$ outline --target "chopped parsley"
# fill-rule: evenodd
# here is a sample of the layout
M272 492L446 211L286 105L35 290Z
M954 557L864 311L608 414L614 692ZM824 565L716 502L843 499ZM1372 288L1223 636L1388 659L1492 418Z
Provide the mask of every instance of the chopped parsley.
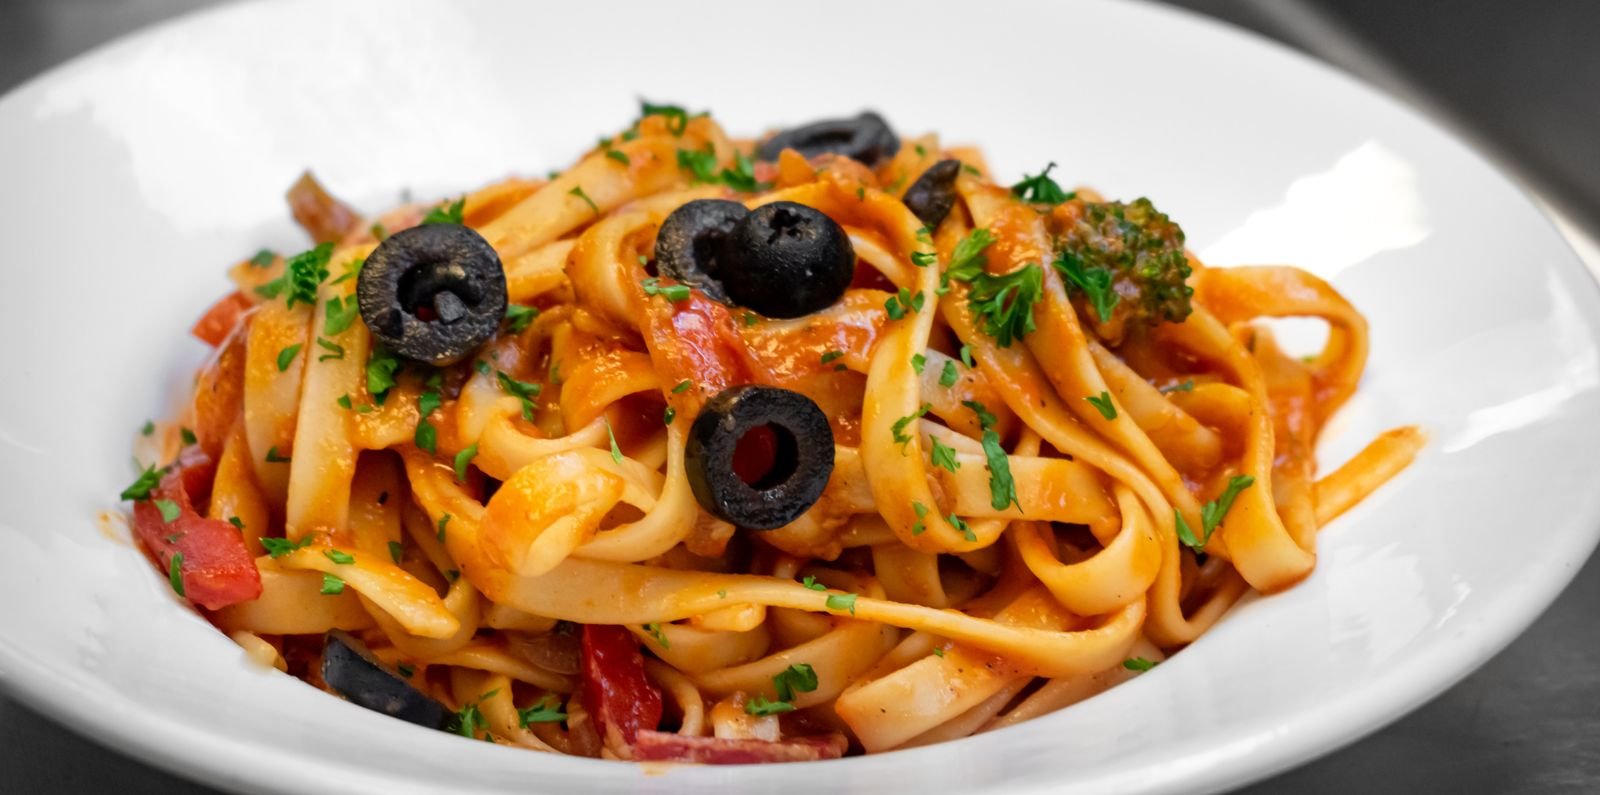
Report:
M404 546L401 542L395 541L390 541L387 545L390 556L396 566L402 563L404 555Z
M791 665L783 671L773 677L774 688L779 699L793 702L796 693L814 692L818 688L819 680L811 664L803 663Z
M670 301L677 302L688 300L691 296L691 291L689 287L683 284L661 285L659 277L650 277L641 281L641 285L646 296L653 296L660 295Z
M1253 484L1255 480L1252 475L1232 476L1222 494L1214 501L1206 503L1202 508L1203 530L1207 538L1219 525L1230 509L1238 495Z
M281 349L277 356L276 362L279 373L286 371L304 345L298 343Z
M945 656L945 650L941 647L935 647L931 652L936 656L942 658Z
M334 563L340 565L348 565L354 563L354 557L347 553L340 550L330 548L323 551L324 556Z
M961 239L954 249L946 269L945 277L969 281L984 271L986 260L983 252L997 239L987 228L977 228Z
M829 350L821 355L820 359L820 363L824 365L828 364L844 356L844 352L839 350Z
M503 371L496 370L497 381L504 392L515 397L520 401L523 419L533 422L534 400L541 394L542 386L536 383L524 382L515 379Z
M736 191L750 193L766 190L772 187L772 183L759 182L755 177L753 163L749 157L742 152L735 152L735 164L733 169L723 169L720 175L722 182Z
M826 599L825 604L828 609L837 610L847 610L851 615L855 615L856 609L857 594L849 593L847 594L829 594Z
M760 717L768 716L793 711L795 708L793 704L786 701L769 701L763 695L757 694L746 701L744 706L747 714Z
M665 408L663 415L663 420L665 425L671 425L676 415L675 409L669 406Z
M380 406L389 392L397 383L395 377L400 365L399 359L393 354L385 349L374 346L370 353L366 368L366 388Z
M276 446L270 446L264 458L267 463L289 463L292 458L279 452Z
M453 202L432 207L422 220L420 224L462 224L464 220L464 197Z
M620 465L624 459L617 442L611 425L608 419L602 418L606 429L610 445L611 456L616 464Z
M181 443L185 446L190 446L197 443L197 437L194 431L186 427L180 427L180 437Z
M997 422L997 418L987 410L983 403L973 400L966 400L961 404L974 412L978 420L981 429L988 430Z
M329 352L318 357L317 361L320 362L330 360L342 360L345 356L345 351L344 347L319 336L315 340L317 345Z
M324 573L322 585L320 592L323 595L338 595L343 593L345 586L345 581L340 577L330 574Z
M333 250L333 243L328 241L288 259L283 275L272 281L257 287L255 292L269 299L274 299L287 291L287 305L292 308L296 302L315 304L318 286L330 275L327 266Z
M325 313L324 332L330 336L337 335L348 329L359 315L359 310L356 297L352 295L346 298L334 297L329 299L325 304Z
M924 354L918 353L911 356L911 364L913 369L916 374L920 375L925 368L926 358Z
M917 267L925 267L937 263L937 255L930 252L913 252L910 256L911 262Z
M759 319L758 316L750 312L744 312L742 318L745 327L752 327L756 325Z
M964 521L953 512L946 517L947 522L961 532L964 539L970 542L977 542L978 540L975 534Z
M534 723L555 723L567 720L567 714L561 710L561 703L549 696L547 696L533 706L525 709L518 710L519 723L524 729Z
M655 622L643 625L643 629L650 634L657 644L664 649L669 649L670 645L659 623Z
M952 387L957 381L959 377L954 360L946 360L941 372L939 382L940 385L947 388Z
M505 317L509 333L518 334L525 330L538 315L539 311L537 308L511 304L507 306Z
M1064 191L1048 174L1057 165L1051 161L1039 175L1024 175L1024 179L1011 187L1011 193L1023 201L1031 203L1056 205L1073 198L1076 193Z
M913 525L912 532L913 536L921 535L926 530L924 520L928 512L928 508L920 502L915 501L911 504L917 518L917 522Z
M161 498L158 498L152 501L155 506L159 511L163 522L169 524L179 518L181 514L181 509L175 501Z
M951 277L970 282L971 288L968 294L968 304L975 317L982 321L982 328L986 333L995 338L1000 347L1008 347L1012 342L1035 330L1033 306L1042 293L1042 269L1035 263L1030 263L1021 268L1002 275L995 275L981 271L968 280L951 272Z
M1124 668L1131 671L1140 672L1148 671L1160 663L1141 657L1135 657L1130 659L1125 660L1122 664Z
M1102 322L1108 322L1121 296L1114 289L1112 271L1106 267L1085 265L1081 257L1069 250L1061 250L1052 264L1068 283L1068 292L1075 288L1083 292Z
M982 444L990 475L991 505L995 510L1004 510L1014 503L1020 512L1021 507L1016 490L1015 483L1009 468L1009 458L1001 445L998 433L991 429L985 429L982 436Z
M446 730L470 739L477 739L479 732L484 732L487 738L487 723L481 712L477 700L465 705L455 713L446 726ZM480 698L487 698L494 694L490 692Z
M907 444L912 440L911 436L905 433L906 428L912 423L927 413L933 406L929 403L923 403L915 413L902 417L895 422L892 427L893 440L900 445L903 453Z
M414 444L419 448L431 454L436 454L437 430L427 419L442 403L441 395L437 387L430 387L418 397L419 418L414 435Z
M276 259L276 254L268 249L264 248L259 250L250 258L246 261L251 265L260 268L265 268L270 266Z
M897 294L886 300L885 307L890 320L900 320L909 313L914 314L921 311L925 303L925 294L919 291L913 295L908 288L900 287Z
M586 194L581 186L576 186L568 191L568 194L578 198L588 205L596 216L600 216L600 210L595 202Z
M449 512L443 514L437 522L437 528L436 535L440 543L445 543L447 536L447 528L453 517Z
M632 165L629 157L626 153L616 149L608 148L605 152L605 157L613 160L624 166Z
M397 671L403 678L410 678L414 675L415 671L414 667L407 664L401 663L396 666Z
M808 575L802 579L802 585L808 589L818 591L825 591L827 590L826 586L816 581L814 576Z
M671 391L674 394L679 394L684 392L691 388L692 384L691 380L685 379L676 384Z
M173 553L169 561L169 581L174 592L181 597L186 597L186 592L182 572L182 566L184 559L184 554L180 551Z
M973 359L970 345L963 344L959 352L959 357L965 366L971 369L975 368L975 364Z
M276 559L299 549L309 546L313 536L307 535L297 542L292 542L282 538L271 538L265 537L258 539L261 545L271 558Z
M1179 384L1161 387L1159 391L1164 394L1168 394L1176 392L1192 392L1195 386L1194 379L1188 379Z
M1117 411L1111 397L1108 392L1103 391L1097 396L1086 396L1084 399L1096 408L1105 420L1115 420L1117 417Z
M666 117L668 124L668 130L675 136L681 136L685 130L689 117L688 113L681 106L666 104L654 104L641 100L641 118L656 115Z
M952 447L945 445L936 437L930 435L929 439L931 447L930 459L935 467L943 468L950 472L954 473L961 467L956 458L956 450Z
M478 452L478 444L474 443L458 452L453 458L453 468L457 482L465 483L467 468Z
M695 183L714 183L718 181L717 161L712 145L708 142L703 150L698 151L683 149L678 150L676 156L679 167L690 172Z
M155 429L155 425L153 421L147 420L145 424L141 428L141 435L146 436L151 436Z
M239 516L230 516L227 521L232 525L242 531L247 527L244 522Z

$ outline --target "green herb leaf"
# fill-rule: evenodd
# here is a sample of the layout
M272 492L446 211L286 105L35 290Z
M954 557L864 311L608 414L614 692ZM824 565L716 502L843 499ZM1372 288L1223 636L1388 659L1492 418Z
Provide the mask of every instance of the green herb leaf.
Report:
M1052 161L1039 175L1024 175L1024 179L1011 187L1011 192L1023 201L1031 203L1056 205L1073 198L1075 193L1064 191L1048 174L1057 165Z
M389 233L385 225L380 222L375 222L369 226L369 232L375 240L381 242L389 237Z
M663 417L665 425L671 425L676 415L675 409L669 406L664 411Z
M345 349L339 345L319 336L315 341L318 346L330 352L318 357L319 362L330 360L342 360L345 355Z
M657 644L664 649L669 649L670 645L659 623L651 623L643 625L643 629L650 634Z
M366 368L367 389L377 403L381 405L389 392L396 384L395 376L401 363L395 355L383 348L374 346L371 350Z
M191 446L197 443L198 439L194 431L186 427L180 427L180 439L183 446Z
M496 370L498 383L503 391L519 399L522 409L522 416L529 421L533 421L534 400L541 394L542 386L535 383L518 381L503 371Z
M626 153L616 149L608 149L605 153L605 157L613 160L625 166L629 166L632 162Z
M169 560L169 583L176 594L181 597L186 597L186 592L182 572L182 566L184 559L184 554L180 551L172 554Z
M581 186L576 186L568 191L568 194L576 197L580 199L588 205L596 216L599 216L601 211L593 200L586 194Z
M937 260L937 255L931 252L913 252L910 256L912 263L917 267L925 267L936 264Z
M608 419L603 419L610 445L611 455L615 463L620 465L623 460L623 456L618 445L611 425Z
M331 298L325 304L325 313L324 332L330 336L341 334L348 329L359 315L359 310L356 297L352 295L347 298L342 299L338 297Z
M959 352L959 357L965 366L972 370L976 367L972 356L970 345L963 344Z
M955 448L945 445L937 437L929 435L931 449L930 458L935 467L943 468L953 473L959 469L960 465L956 458L956 452Z
M737 191L751 193L770 189L773 184L757 181L754 172L753 163L749 157L742 152L735 152L735 164L733 169L723 169L720 176L723 183Z
M442 403L441 393L436 388L429 388L420 395L418 400L419 414L419 419L414 436L414 444L419 448L431 454L436 453L437 430L427 419L432 412L438 409Z
M1102 322L1108 322L1121 297L1114 289L1112 271L1105 267L1085 265L1081 257L1069 250L1061 250L1053 262L1053 267L1062 274L1068 285L1068 292L1075 288L1083 292Z
M338 595L343 593L345 585L345 581L341 578L331 574L324 573L322 585L320 591L321 595Z
M693 177L694 182L711 184L718 182L717 160L713 149L709 141L704 150L698 151L679 149L676 156L679 167L690 172Z
M447 512L442 515L437 522L436 536L440 543L445 543L447 536L447 528L453 516Z
M477 454L478 450L478 444L474 443L458 452L455 456L453 462L454 471L457 482L464 483L467 473L467 467Z
M946 360L940 374L939 384L943 387L947 388L952 387L957 381L959 377L954 360Z
M239 516L230 516L227 521L241 531L247 527L244 522Z
M847 610L851 615L855 615L856 602L858 597L857 594L850 593L848 594L829 594L826 599L825 604L828 609L837 610Z
M349 280L358 278L365 262L365 258L356 258L347 263L342 274L329 284L338 284ZM354 296L346 298L347 309L354 311ZM381 224L373 225L380 231L384 231L383 237L387 237L387 232L382 229ZM329 333L337 333L331 329Z
M1117 411L1111 397L1108 392L1103 391L1099 396L1086 396L1084 399L1096 408L1105 420L1113 420L1117 418Z
M277 367L279 372L286 371L304 345L300 344L295 344L281 349L276 360Z
M1015 483L1009 468L1009 458L1001 445L998 433L991 429L985 429L982 436L982 444L990 474L991 506L996 510L1004 510L1014 503L1020 512L1021 508L1016 490Z
M689 116L685 109L679 106L666 104L654 104L641 100L641 118L656 115L667 117L669 133L680 137L686 128Z
M1255 482L1254 476L1242 475L1231 477L1222 494L1214 501L1208 503L1202 507L1203 530L1207 538L1220 524L1230 509L1238 495Z
M141 435L148 437L152 435L156 427L153 421L147 420L145 424L141 428Z
M997 239L987 228L977 228L961 239L952 252L949 262L946 267L945 276L963 281L970 281L985 270L986 259L983 252Z
M396 665L396 671L404 678L410 678L415 674L415 669L410 665L401 663Z
M749 715L761 717L790 712L795 709L794 705L786 701L769 701L762 695L758 694L753 696L745 702L745 710Z
M1122 663L1123 667L1128 670L1138 672L1145 672L1150 670L1154 667L1159 664L1142 657L1136 657L1126 660Z
M476 739L480 731L487 732L487 724L476 701L464 706L456 712L447 725L446 730L470 739Z
M685 379L676 384L671 391L675 394L679 394L684 392L691 388L692 384L691 380Z
M997 422L997 418L987 410L982 402L971 400L966 400L961 404L973 411L976 415L981 429L988 430Z
M783 671L773 677L774 688L779 699L786 701L793 701L797 693L815 692L819 685L818 677L810 664L804 663L799 663L791 665Z
M337 405L344 409L349 410L353 409L353 404L349 394L345 393L340 396L336 401Z
M907 444L912 440L911 436L905 433L906 428L912 423L927 413L933 406L929 403L923 403L915 413L900 418L892 425L892 432L893 440L901 446L903 454Z
M802 579L802 585L808 589L816 591L826 591L828 587L816 581L814 576L808 575Z
M512 304L507 307L505 316L508 324L508 331L513 334L519 334L527 328L540 312L537 308Z
M420 224L462 224L464 219L464 197L448 204L444 204L431 208L422 220Z
M660 295L670 301L677 302L688 300L691 296L691 289L686 285L679 284L669 285L661 285L659 277L651 277L642 280L641 284L645 295L650 296Z
M292 307L298 302L315 305L318 287L329 276L328 265L333 249L333 243L325 242L312 249L294 256L287 262L284 275L280 279L287 291L287 306Z
M279 452L276 446L270 446L264 458L267 463L289 463L292 458Z
M336 549L327 549L323 551L324 556L334 563L341 565L348 565L354 563L354 557L347 553Z
M1035 323L1032 308L1042 293L1042 270L1036 263L1030 263L1019 269L999 276L981 271L970 279L971 288L968 294L968 304L975 317L981 321L983 330L995 338L999 347L1008 347L1012 342L1035 330Z
M520 725L525 728L534 723L555 723L567 720L567 714L560 709L561 705L559 701L547 696L534 706L518 711Z
M253 267L264 268L271 266L276 259L276 254L268 249L265 248L258 250L248 261Z
M1203 538L1197 537L1180 511L1174 508L1176 534L1181 543L1198 553L1202 553L1209 538L1209 533Z
M913 369L916 374L920 375L925 368L926 358L924 354L916 353L911 358L911 364Z
M831 362L844 356L844 352L839 350L829 350L821 355L820 359L820 363L824 365L831 363Z
M928 508L920 502L915 501L911 504L917 518L917 522L913 525L912 534L915 536L922 534L926 529L924 520L928 512Z
M1195 386L1194 379L1188 379L1179 384L1166 386L1160 388L1160 392L1164 394L1168 394L1176 392L1192 392Z
M978 540L975 534L964 521L953 512L946 517L947 522L961 532L964 539L970 542L975 542Z
M158 498L152 501L160 513L163 523L170 523L178 519L181 514L181 509L175 501L167 499Z
M395 565L401 565L404 555L404 546L401 542L395 541L390 541L387 545L390 556Z
M307 535L297 542L292 542L282 538L269 538L265 537L258 539L261 545L271 558L276 559L299 549L309 546L313 536Z

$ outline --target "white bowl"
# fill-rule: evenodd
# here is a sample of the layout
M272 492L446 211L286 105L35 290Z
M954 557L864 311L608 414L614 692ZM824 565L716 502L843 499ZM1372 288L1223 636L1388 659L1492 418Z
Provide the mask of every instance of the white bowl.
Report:
M382 2L242 4L154 28L55 70L0 99L0 203L6 263L0 310L9 385L1 397L0 672L14 694L75 728L174 771L229 789L284 792L760 792L1201 791L1242 784L1339 746L1413 708L1479 665L1529 624L1579 568L1600 531L1600 356L1596 286L1530 202L1476 154L1397 103L1306 59L1209 22L1148 6L815 2L755 7L729 0L671 8L649 3ZM501 176L555 168L634 117L637 95L712 109L729 129L751 135L769 126L874 106L901 128L983 145L1003 179L1055 160L1058 175L1123 196L1149 194L1184 224L1202 257L1219 263L1292 262L1330 278L1371 320L1374 349L1365 385L1327 434L1321 459L1332 466L1386 426L1421 422L1433 441L1412 469L1324 531L1316 574L1288 593L1249 601L1170 663L1100 697L1023 726L935 747L812 765L658 770L495 747L393 721L246 663L232 643L182 607L125 537L96 523L129 479L128 444L146 417L167 414L204 351L185 329L224 287L223 267L264 245L291 250L301 243L279 197L303 166L370 210L393 202L404 188L429 198Z

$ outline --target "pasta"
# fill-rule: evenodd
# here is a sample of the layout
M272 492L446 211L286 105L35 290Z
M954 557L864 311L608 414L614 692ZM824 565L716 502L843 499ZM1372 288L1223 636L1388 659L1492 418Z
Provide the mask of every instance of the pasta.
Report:
M1148 202L1110 202L1089 189L1066 192L1044 171L1012 186L995 184L977 150L896 137L876 114L800 127L760 141L731 140L710 116L647 103L639 120L549 179L509 179L436 205L409 204L366 220L304 176L289 193L293 212L316 246L288 259L266 250L231 269L238 289L203 316L194 334L215 346L186 414L156 435L162 455L128 490L142 547L175 589L256 659L373 709L471 737L548 752L620 759L727 763L806 760L924 745L991 730L1064 708L1141 673L1204 634L1244 593L1289 589L1314 568L1317 530L1405 468L1424 442L1417 428L1388 431L1333 474L1317 479L1314 452L1320 429L1356 389L1367 357L1367 323L1328 283L1290 266L1207 268L1182 248L1182 231ZM1318 318L1329 328L1321 352L1302 358L1285 351L1263 319Z

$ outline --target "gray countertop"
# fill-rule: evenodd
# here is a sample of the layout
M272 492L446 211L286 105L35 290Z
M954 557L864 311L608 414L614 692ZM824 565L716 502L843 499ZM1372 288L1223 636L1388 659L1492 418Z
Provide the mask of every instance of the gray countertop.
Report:
M1600 52L1590 41L1600 26L1600 2L1551 0L1520 8L1483 0L1448 3L1394 3L1389 0L1173 0L1182 5L1271 35L1399 93L1465 134L1582 225L1600 226ZM1507 650L1434 701L1366 739L1244 791L1249 793L1600 792L1600 620L1600 558L1592 559L1551 609ZM215 790L172 776L93 743L15 701L0 698L0 789L9 792L101 792L208 795ZM117 35L191 9L213 4L211 0L5 0L0 3L0 91Z

